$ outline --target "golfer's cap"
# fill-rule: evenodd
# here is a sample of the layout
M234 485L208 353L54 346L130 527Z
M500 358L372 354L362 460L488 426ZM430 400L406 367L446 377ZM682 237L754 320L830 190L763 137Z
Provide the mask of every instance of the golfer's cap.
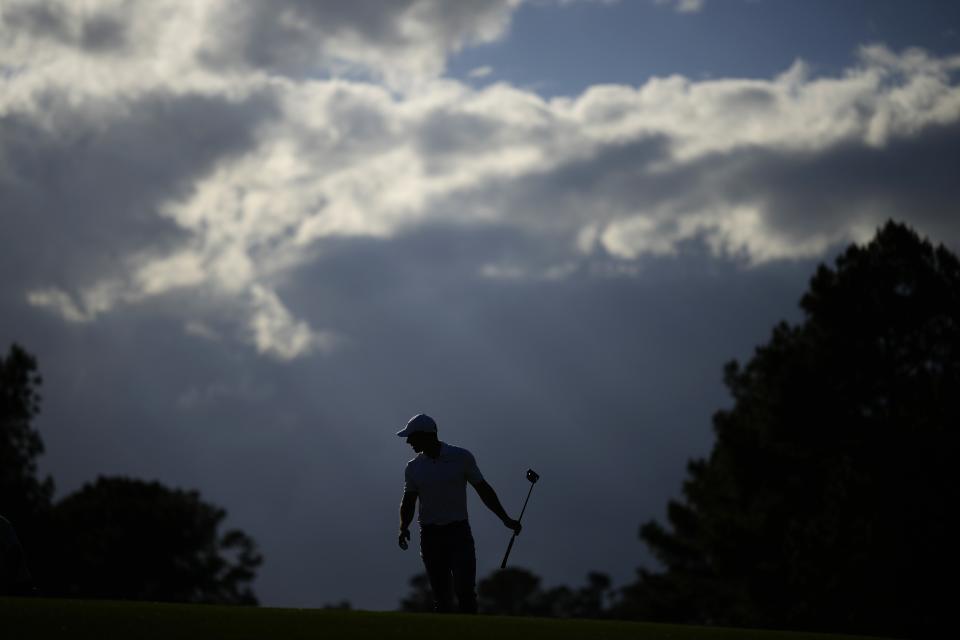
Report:
M409 420L406 425L401 431L397 432L397 436L406 437L416 432L437 433L437 426L435 422L430 416L421 413L416 415Z

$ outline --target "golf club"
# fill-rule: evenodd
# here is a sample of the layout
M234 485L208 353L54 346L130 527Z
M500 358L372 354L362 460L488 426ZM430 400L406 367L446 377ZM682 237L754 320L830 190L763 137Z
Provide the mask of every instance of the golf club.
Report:
M539 479L539 475L531 469L528 469L526 475L526 479L531 483L530 488L517 522L521 521L531 494L534 485ZM509 543L500 568L503 569L506 567L507 561L517 535L514 531Z

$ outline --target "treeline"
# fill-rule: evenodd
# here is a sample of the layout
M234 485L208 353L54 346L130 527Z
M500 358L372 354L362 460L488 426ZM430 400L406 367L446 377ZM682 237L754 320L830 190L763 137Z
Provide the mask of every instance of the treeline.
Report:
M574 618L597 618L612 617L614 613L613 606L617 595L608 576L598 572L588 573L586 585L577 589L562 586L546 589L541 588L541 579L529 570L518 568L509 568L495 571L477 583L478 610L481 614ZM427 575L421 572L410 579L410 593L401 600L399 610L409 612L433 612L433 602Z
M210 603L257 604L251 585L262 559L253 540L241 530L220 531L227 512L202 500L198 492L168 488L156 482L123 477L101 477L55 502L53 478L38 478L36 459L45 450L41 436L30 424L40 409L40 378L35 357L14 343L5 357L0 354L0 515L13 526L1 521L5 533L0 555L0 595L41 595L51 597L101 598ZM14 530L20 547L12 542Z

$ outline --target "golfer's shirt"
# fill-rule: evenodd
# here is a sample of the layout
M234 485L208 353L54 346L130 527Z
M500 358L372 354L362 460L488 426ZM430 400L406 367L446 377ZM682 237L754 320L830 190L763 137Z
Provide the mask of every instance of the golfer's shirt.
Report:
M484 481L472 454L465 449L441 442L441 449L438 457L434 459L422 453L408 462L405 471L405 492L416 492L419 498L419 514L418 521L421 525L434 524L446 524L467 519L466 485L468 481L474 484Z

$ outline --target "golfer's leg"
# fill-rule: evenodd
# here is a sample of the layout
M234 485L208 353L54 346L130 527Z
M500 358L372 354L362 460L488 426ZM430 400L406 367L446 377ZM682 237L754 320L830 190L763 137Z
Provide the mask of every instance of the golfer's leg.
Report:
M453 590L449 548L449 543L440 532L421 530L421 554L431 587L434 601L434 611L439 612L449 612L453 610Z
M465 523L462 527L458 527L456 538L456 543L454 547L452 568L453 572L453 586L458 599L459 611L463 613L477 613L477 601L475 588L476 566L475 544L469 524Z

